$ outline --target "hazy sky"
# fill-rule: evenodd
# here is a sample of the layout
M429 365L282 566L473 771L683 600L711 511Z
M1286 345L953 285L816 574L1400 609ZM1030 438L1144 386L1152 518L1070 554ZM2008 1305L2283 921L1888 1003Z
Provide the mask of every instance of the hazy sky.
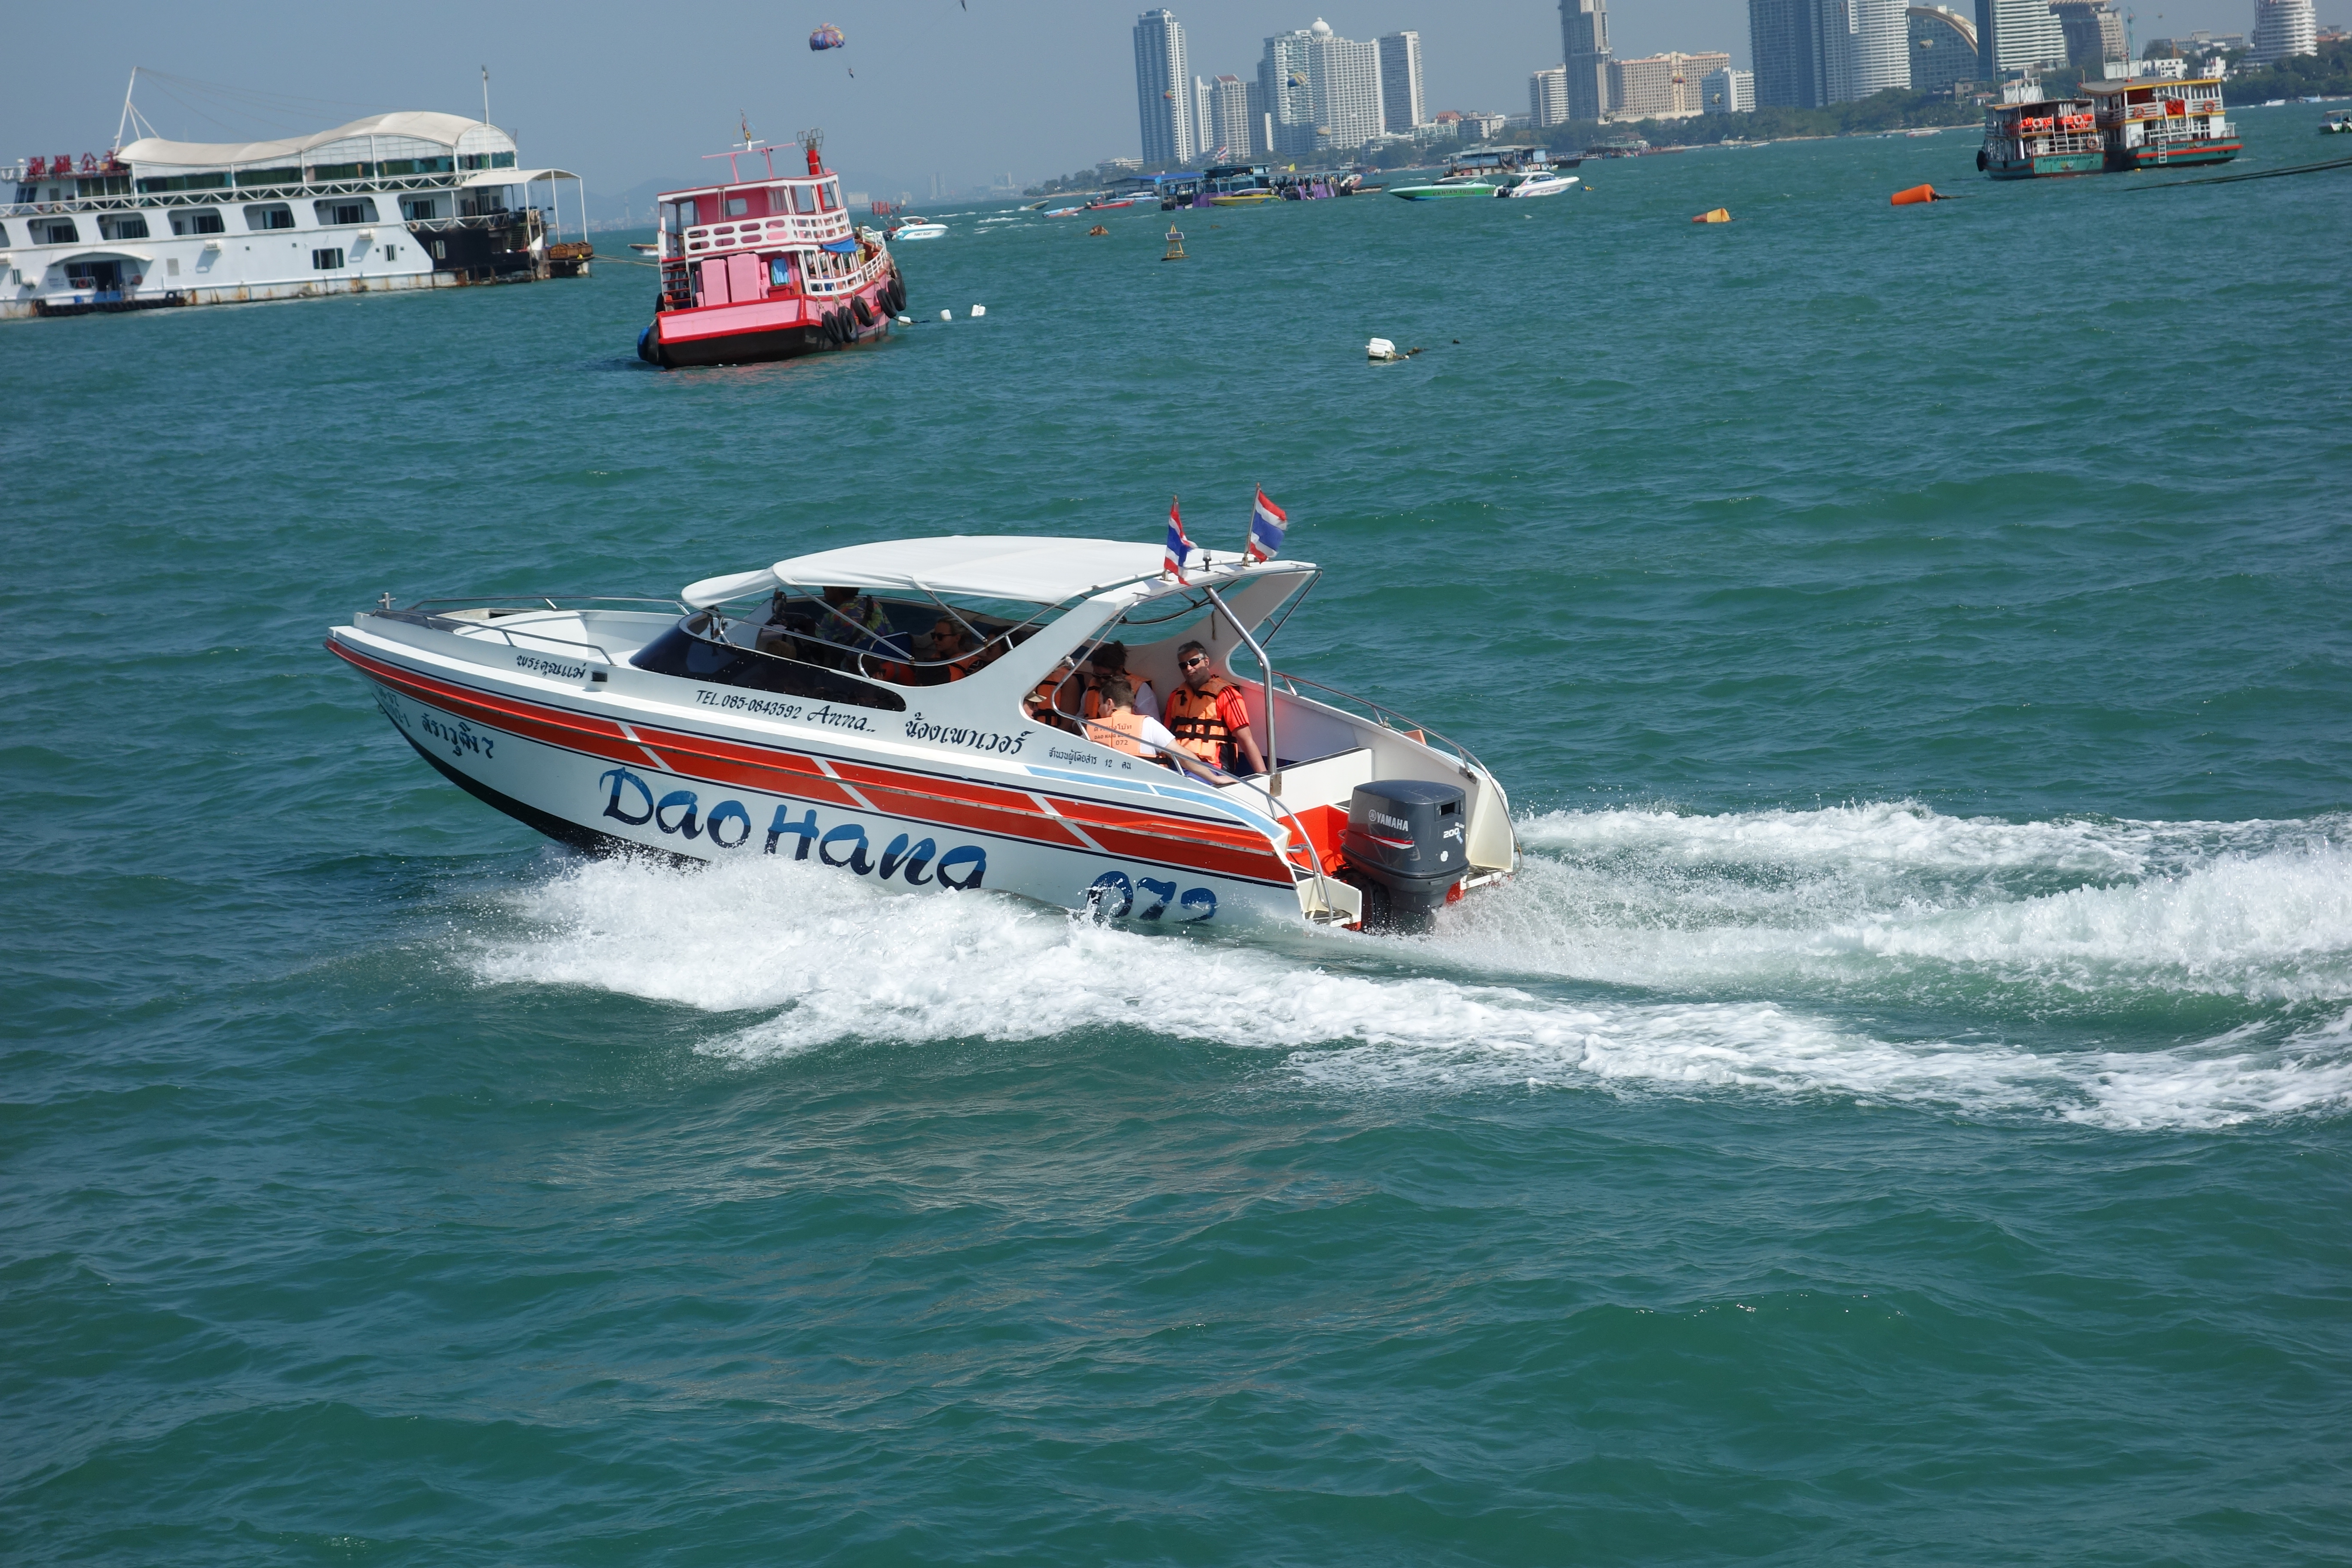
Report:
M326 128L373 110L410 107L479 115L479 64L492 71L491 119L520 135L525 161L569 167L608 194L656 178L697 179L700 154L723 148L745 111L756 132L783 142L806 125L825 128L829 159L858 187L923 190L934 172L961 185L1011 173L1024 182L1139 151L1130 29L1142 5L1090 0L705 0L699 4L453 4L439 0L353 9L256 0L235 6L109 0L101 24L75 23L72 46L23 59L0 106L0 145L11 157L104 149L111 138L131 65L311 102L239 110L159 81L142 86L139 106L166 135L194 140L242 139ZM1429 107L1525 111L1528 73L1560 59L1559 20L1553 0L1339 0L1322 10L1285 0L1176 0L1197 73L1253 76L1264 36L1326 18L1341 36L1363 38L1410 26L1423 34ZM1612 0L1612 40L1619 55L1722 47L1747 64L1746 0ZM2137 35L2252 28L2252 0L2138 0ZM848 47L817 56L805 47L809 30L827 21L845 30ZM2320 0L2323 22L2352 9L2352 0Z

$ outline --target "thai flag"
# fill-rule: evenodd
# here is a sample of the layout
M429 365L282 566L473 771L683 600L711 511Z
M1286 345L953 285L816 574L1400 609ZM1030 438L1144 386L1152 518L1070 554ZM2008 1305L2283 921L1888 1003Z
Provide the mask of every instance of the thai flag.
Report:
M1245 551L1246 559L1252 563L1262 563L1273 559L1282 545L1286 529L1286 514L1267 498L1260 488L1257 493Z
M1186 582L1183 574L1191 553L1196 547L1183 532L1177 499L1172 496L1163 557L1163 573L1174 576L1180 583Z

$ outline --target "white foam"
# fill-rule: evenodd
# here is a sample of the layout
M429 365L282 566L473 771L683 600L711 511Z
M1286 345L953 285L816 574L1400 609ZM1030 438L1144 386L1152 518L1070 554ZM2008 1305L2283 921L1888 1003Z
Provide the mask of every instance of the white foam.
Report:
M1527 824L1528 867L1506 896L1465 906L1444 943L1480 965L1706 994L1757 989L1946 1005L2019 990L2069 1009L2108 1006L2130 991L2203 994L2290 1003L2352 999L2352 859L2340 845L2346 823L2015 823L1947 817L1908 804L1700 817L1654 812L1557 813Z
M1509 955L1502 967L1476 969L1477 923L1457 921L1435 939L1306 938L1286 944L1102 927L994 895L893 896L816 868L761 859L690 871L627 861L578 862L512 896L510 908L465 942L464 961L484 984L590 987L727 1016L699 1048L746 1065L842 1044L907 1047L1108 1030L1269 1053L1286 1077L1344 1092L1425 1092L1535 1085L1654 1092L1827 1096L2080 1121L2116 1129L2216 1126L2352 1109L2352 1010L2317 1026L2277 1007L2199 1043L2035 1050L2003 1041L1998 1013L1964 1038L1904 1039L1842 1017L1835 995L1790 999L1788 979L1738 996L1582 994ZM2239 858L2174 879L1924 916L1847 945L1845 962L1886 964L1933 946L1936 963L2032 961L2048 969L2071 951L2086 970L2154 942L2242 976L2256 953L2279 968L2340 956L2345 879L2332 850L2300 848L2284 867ZM1707 973L1759 969L1756 949L1725 943ZM1786 942L1827 942L1822 928L1781 932ZM1675 960L1688 970L1706 954L1686 944ZM1664 931L1689 943L1707 931Z

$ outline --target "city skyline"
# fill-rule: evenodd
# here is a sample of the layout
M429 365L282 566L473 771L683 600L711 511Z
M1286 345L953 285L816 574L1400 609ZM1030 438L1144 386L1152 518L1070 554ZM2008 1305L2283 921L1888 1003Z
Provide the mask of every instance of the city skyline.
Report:
M66 51L24 79L0 106L0 145L13 156L105 150L111 142L131 64L155 64L238 95L172 97L142 88L139 104L165 135L187 141L243 141L316 132L384 110L419 109L479 116L482 64L491 71L491 115L536 160L583 172L597 211L643 185L691 184L747 116L756 134L786 145L802 127L827 128L827 158L861 189L925 192L936 172L948 188L984 188L1011 172L1022 182L1132 153L1137 126L1129 33L1140 9L1032 0L1015 15L990 0L899 7L840 17L849 47L819 56L805 49L809 22L783 22L771 7L714 0L704 20L745 45L700 64L683 93L645 66L642 15L603 0L483 8L424 0L407 15L415 26L388 34L279 0L253 0L235 28L159 0L121 0L108 12L110 47ZM1374 39L1410 29L1421 35L1425 114L1446 109L1526 112L1528 73L1563 61L1558 0L1492 0L1469 9L1430 6L1424 0L1363 0L1322 10L1339 34ZM1746 0L1617 0L1609 17L1614 52L1636 58L1671 49L1721 48L1764 78L1750 56ZM1194 73L1252 79L1264 37L1312 21L1315 10L1250 0L1178 0ZM2143 13L2138 36L2252 35L2253 0L2174 0L2160 25ZM2347 20L2352 0L2320 5L2319 22ZM1005 82L1055 83L1052 93L1004 93ZM1973 23L1975 0L1946 0Z

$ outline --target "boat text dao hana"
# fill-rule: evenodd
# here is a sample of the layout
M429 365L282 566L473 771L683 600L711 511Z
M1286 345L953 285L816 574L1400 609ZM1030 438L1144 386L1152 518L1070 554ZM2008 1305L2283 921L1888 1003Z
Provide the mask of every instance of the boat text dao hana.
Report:
M812 131L803 136L806 172L776 175L771 149L751 141L728 153L728 182L659 195L661 287L654 320L638 336L640 358L666 368L778 360L880 339L906 301L903 282L881 234L854 226L844 204L839 177L821 163L821 134ZM766 173L744 182L738 160L761 158Z
M1185 583L1164 575L1158 547L1103 541L961 535L835 549L691 584L676 601L436 600L356 615L327 645L371 679L385 715L421 754L459 787L551 837L581 847L656 850L708 861L771 854L822 863L909 894L984 888L1135 921L1425 926L1439 906L1515 871L1519 852L1504 791L1469 752L1368 701L1271 669L1262 649L1320 574L1311 564L1212 552ZM1179 652L1193 641L1242 700L1268 774L1185 773L1082 734L1080 683L1067 673L1111 642L1123 644L1128 677L1166 697L1184 682Z

